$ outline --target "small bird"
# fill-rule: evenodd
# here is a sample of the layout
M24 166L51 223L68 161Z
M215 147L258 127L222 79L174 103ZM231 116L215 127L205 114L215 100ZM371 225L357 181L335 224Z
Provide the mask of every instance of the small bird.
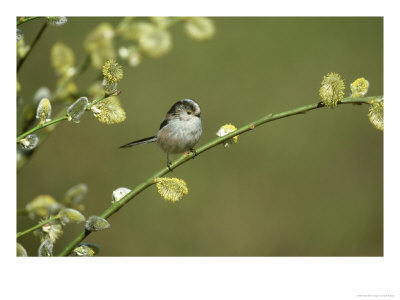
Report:
M170 170L171 163L169 159L169 154L183 153L189 150L195 154L194 146L199 140L202 133L201 113L200 106L194 100L188 99L184 99L175 103L168 111L160 126L159 130L155 136L150 137L134 141L124 145L118 148L125 148L137 145L156 142L161 149L163 151L167 153L167 165Z

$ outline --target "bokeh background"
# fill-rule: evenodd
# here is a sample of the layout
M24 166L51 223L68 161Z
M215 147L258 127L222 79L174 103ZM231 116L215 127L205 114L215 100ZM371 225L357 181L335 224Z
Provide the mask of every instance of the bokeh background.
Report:
M190 191L178 204L167 203L158 194L155 186L146 190L109 219L111 229L89 235L85 241L101 246L100 256L383 256L383 133L375 129L368 121L368 106L343 105L333 109L319 109L306 114L272 122L240 136L238 143L226 149L221 146L206 152L167 175L184 179ZM117 149L120 145L155 133L165 113L174 102L183 98L192 98L199 102L202 110L203 132L199 145L214 139L216 131L227 122L239 127L270 113L277 113L319 101L318 92L323 76L330 72L340 73L346 83L346 95L350 94L349 84L360 76L370 80L369 95L383 95L383 18L343 17L339 18L215 17L216 34L211 40L196 41L188 37L179 23L170 28L174 45L169 53L157 59L147 58L137 67L124 66L124 77L119 86L122 105L127 113L126 121L117 125L106 125L98 122L90 113L86 113L79 124L63 122L35 152L29 162L17 175L17 209L22 208L38 194L49 194L61 201L66 190L77 183L86 183L89 189L85 201L85 216L99 215L110 205L112 191L119 187L132 188L165 166L165 156L154 144L123 150ZM18 74L23 100L30 103L36 90L43 85L55 90L57 78L49 59L51 46L59 40L73 49L78 62L85 57L84 40L88 33L104 21L116 27L121 18L71 17L65 26L48 28ZM54 249L55 255L81 231L83 225L69 224ZM20 26L29 45L45 20L38 19ZM75 81L81 91L85 90L98 74L92 67ZM31 255L36 255L39 243L31 234L18 239ZM17 230L21 231L36 224L25 215L17 218Z

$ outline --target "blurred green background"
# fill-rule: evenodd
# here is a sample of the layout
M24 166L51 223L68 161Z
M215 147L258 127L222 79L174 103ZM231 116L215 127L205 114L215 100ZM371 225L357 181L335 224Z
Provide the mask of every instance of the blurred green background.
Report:
M89 235L85 241L101 245L100 256L383 256L383 133L375 129L368 121L368 106L342 105L335 109L323 109L269 123L239 137L239 142L226 149L221 146L206 152L168 175L184 179L190 191L178 204L167 203L158 194L155 186L146 190L109 219L111 229ZM172 26L173 48L169 53L159 59L147 58L136 68L125 65L123 79L119 85L121 102L127 113L126 121L117 125L106 125L98 122L90 113L86 113L79 124L62 122L33 155L31 160L17 175L17 208L22 208L38 194L50 194L60 201L69 187L84 181L89 188L85 203L85 216L99 215L110 205L112 191L119 187L132 188L165 166L166 156L153 144L122 150L117 149L122 144L155 134L164 115L173 103L184 98L192 98L199 102L202 110L203 132L199 146L213 139L220 126L230 122L239 127L270 113L277 113L319 101L318 92L323 76L330 72L338 72L344 79L348 96L350 83L360 76L370 81L369 95L383 95L383 18L319 18L213 17L217 33L212 40L196 41L186 36L181 23ZM84 40L88 33L103 21L117 26L121 18L71 17L65 26L48 28L24 64L18 77L24 102L30 102L38 87L46 86L54 90L57 78L49 60L51 46L59 40L73 48L78 62L85 57ZM64 234L55 245L54 252L59 253L81 230L83 225L71 224L64 228ZM20 26L29 45L45 20L39 19ZM92 67L75 81L81 91L85 90L98 73ZM38 242L31 234L18 239L31 255L37 255ZM20 231L37 224L27 217L18 217L16 230Z

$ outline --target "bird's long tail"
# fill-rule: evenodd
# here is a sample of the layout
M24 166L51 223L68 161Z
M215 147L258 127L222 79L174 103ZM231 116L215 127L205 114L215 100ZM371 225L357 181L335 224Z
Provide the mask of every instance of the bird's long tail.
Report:
M142 139L135 141L129 143L119 147L120 148L126 148L131 147L137 145L151 143L156 141L157 139L157 137L155 136L151 136L153 137L150 137Z

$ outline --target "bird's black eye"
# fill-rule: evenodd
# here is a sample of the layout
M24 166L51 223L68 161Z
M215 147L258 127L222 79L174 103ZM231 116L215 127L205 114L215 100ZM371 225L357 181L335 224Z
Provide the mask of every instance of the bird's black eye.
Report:
M191 111L187 111L187 114L190 115L193 113Z

